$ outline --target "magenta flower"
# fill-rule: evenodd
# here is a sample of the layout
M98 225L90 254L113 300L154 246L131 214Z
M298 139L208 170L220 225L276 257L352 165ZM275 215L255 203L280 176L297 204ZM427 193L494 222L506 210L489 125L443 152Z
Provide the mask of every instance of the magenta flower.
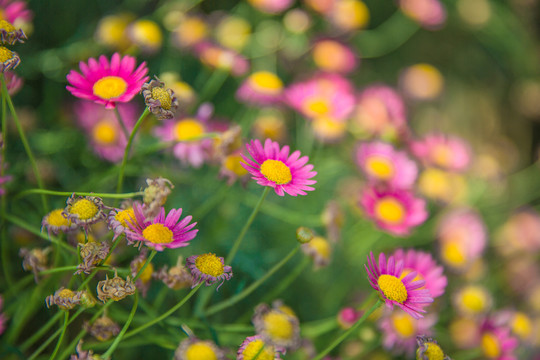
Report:
M385 311L383 315L378 321L378 325L382 332L382 342L383 346L394 354L404 354L409 356L413 355L417 346L417 335L426 335L430 336L432 333L431 329L438 320L436 314L431 314L419 319L412 318L408 313L401 311Z
M481 347L484 357L491 360L517 360L518 358L514 352L517 348L519 344L517 338L511 336L509 328L495 325L491 320L486 320L481 327Z
M12 0L0 0L0 10L2 14L2 18L6 20L12 24L17 27L23 26L31 21L33 17L33 11L29 10L27 6L26 1Z
M298 150L289 155L289 146L280 147L278 143L267 138L263 146L259 140L253 140L245 146L253 160L242 154L244 163L240 164L252 175L252 177L259 185L272 187L279 196L284 196L285 192L292 196L302 195L306 195L306 191L311 191L316 190L311 185L315 184L316 180L310 180L318 173L313 170L313 165L310 164L306 165L309 159L306 155L300 158L301 154Z
M79 62L81 73L71 70L67 77L67 81L71 84L65 87L75 96L83 99L92 100L97 103L102 104L108 109L113 109L117 102L128 102L141 90L142 86L150 77L146 76L148 71L145 61L135 69L136 63L136 58L129 56L121 57L119 53L114 53L110 61L102 54L98 60L90 58L87 63Z
M374 221L379 228L388 232L394 235L403 236L409 234L412 228L421 224L427 219L428 215L426 208L426 203L424 199L418 198L410 191L406 190L379 189L373 186L367 186L361 194L360 205L366 216Z
M410 146L411 152L427 166L436 166L446 170L460 172L465 171L469 166L471 159L471 151L469 145L462 139L456 136L439 133L431 133L426 135L420 140L411 142Z
M438 0L400 0L399 3L402 12L414 20L427 29L432 30L437 30L443 26L447 16L446 11L442 3Z
M402 249L397 249L393 255L397 261L402 260L404 264L403 276L416 270L418 278L426 281L425 288L428 289L432 297L436 298L444 294L447 283L447 279L443 272L443 267L438 265L430 253L409 249L406 251Z
M361 143L356 152L356 163L365 174L369 180L377 182L384 182L394 188L398 188L407 189L413 186L418 174L418 169L416 164L405 152L396 150L391 144L378 141L367 143Z
M162 207L159 213L154 219L149 219L144 216L143 207L140 203L134 203L133 209L135 217L135 221L126 222L130 229L126 229L126 238L134 242L141 241L147 246L153 248L158 251L163 251L164 248L176 248L188 246L190 241L195 237L198 231L197 229L191 230L197 223L188 224L192 220L192 216L187 216L179 222L178 222L182 213L182 209L172 209L165 218L165 209Z
M379 292L381 298L389 309L393 309L394 304L416 319L424 317L420 313L427 312L423 309L434 301L430 294L428 289L421 289L425 284L424 280L415 281L416 272L412 272L401 279L403 268L403 261L396 262L394 257L390 256L387 261L384 253L380 253L378 265L376 262L373 254L371 251L368 260L368 266L364 265L368 275L368 279L372 287Z

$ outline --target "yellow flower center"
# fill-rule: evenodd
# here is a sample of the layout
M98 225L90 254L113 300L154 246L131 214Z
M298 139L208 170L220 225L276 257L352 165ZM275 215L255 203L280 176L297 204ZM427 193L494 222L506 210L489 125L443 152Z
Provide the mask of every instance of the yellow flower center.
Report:
M293 335L294 330L288 315L275 311L271 311L265 315L264 314L263 321L265 326L265 330L271 338L282 340L286 340L290 339Z
M258 339L250 342L245 348L242 353L244 360L253 360L258 353L257 360L274 360L275 356L273 349L273 347L266 345L262 340ZM261 352L263 346L265 347Z
M187 46L192 45L202 40L206 37L208 33L208 29L206 25L203 21L195 17L184 19L184 21L177 28L176 32L178 39L182 45Z
M162 42L162 33L159 27L155 22L148 20L139 20L133 24L132 30L133 36L136 42L141 43L145 45L149 45L153 47L159 47Z
M202 124L194 119L185 119L177 122L174 128L174 132L177 141L186 141L198 138L199 137L204 134L204 128Z
M424 344L427 348L423 355L426 357L426 355L429 360L443 360L444 358L444 353L438 344L436 344L432 342L428 342ZM419 355L419 351L417 349L417 359L420 359Z
M151 91L152 98L156 100L160 101L161 107L166 110L170 110L172 105L172 99L170 95L167 91L167 90L161 87L153 87Z
M207 254L200 255L195 259L195 264L198 270L205 274L215 277L221 276L224 272L224 266L220 258L218 258L215 254L209 253Z
M3 63L11 59L12 59L13 55L12 51L2 46L0 46L0 63Z
M94 218L97 214L99 210L98 206L93 202L87 199L79 199L70 207L69 212L78 216L79 219L84 220L88 220Z
M56 227L65 226L69 226L72 222L62 216L63 209L55 209L48 214L47 219L48 224Z
M117 137L117 133L116 129L110 122L106 120L102 120L92 129L92 133L94 140L100 144L107 145L112 144L116 141Z
M461 302L465 308L469 311L473 313L477 313L481 312L485 309L488 300L485 293L482 289L475 287L470 286L464 289L461 294Z
M139 277L140 280L144 283L146 283L151 280L154 268L152 263L149 263ZM139 271L142 267L144 264L144 262L140 262L142 263L137 264L137 271Z
M261 173L265 176L265 178L279 185L285 184L289 183L292 179L290 168L281 161L277 160L267 160L263 162L260 168Z
M185 353L186 360L217 360L217 356L213 348L209 345L204 342L198 342L189 346Z
M313 51L313 59L316 65L324 70L334 71L339 70L346 64L346 54L343 46L337 42L329 40L319 42L314 48Z
M68 289L64 289L60 291L57 296L60 298L65 299L72 298L74 296L74 292L72 290Z
M401 223L405 216L405 210L403 204L394 198L390 197L384 197L376 202L375 207L375 214L378 219L391 224L397 224Z
M382 156L375 156L377 155L369 157L366 161L366 168L370 175L377 177L383 180L389 179L393 176L395 171L393 163L386 158Z
M517 312L514 317L511 323L512 331L516 334L522 339L527 339L531 335L532 331L532 326L531 321L527 315L521 312Z
M441 254L443 259L446 263L456 267L460 267L464 265L466 261L466 256L463 247L460 243L453 241L449 242L442 243Z
M497 358L501 353L501 348L499 342L499 341L496 336L491 333L488 332L483 335L481 341L481 347L483 352L486 357L491 358Z
M123 78L116 76L107 76L98 80L93 86L93 94L103 99L110 100L108 99L116 98L124 94L127 88L127 83Z
M2 19L1 21L0 19L0 29L2 29L8 32L12 32L17 30L12 24L7 21Z
M326 259L330 258L331 248L328 241L321 237L317 236L313 238L312 239L308 244L309 247L316 251L317 254L325 259Z
M249 78L249 80L256 89L257 90L262 92L275 94L280 92L283 88L283 84L281 80L273 73L266 71L260 71L252 74Z
M326 100L324 99L319 98L315 98L313 99L309 99L305 104L305 112L313 116L320 116L328 114L330 110L330 106Z
M241 166L242 159L240 155L236 154L232 154L234 155L229 155L225 158L224 163L225 168L232 172L238 176L242 176L248 173L248 172L245 168Z
M150 225L143 230L143 237L147 240L153 243L158 244L169 243L173 241L173 232L167 227L160 223L156 223Z
M408 299L408 294L405 286L401 280L393 275L384 274L379 277L378 282L378 286L379 288L387 299L401 303L403 303Z
M134 211L132 207L128 208L119 212L115 216L115 220L119 221L121 225L125 228L129 228L129 227L128 223L132 225L134 220L135 222L135 216Z
M401 312L402 313L396 313L392 315L392 324L395 330L401 338L407 339L412 337L416 335L416 325L411 316L405 313Z

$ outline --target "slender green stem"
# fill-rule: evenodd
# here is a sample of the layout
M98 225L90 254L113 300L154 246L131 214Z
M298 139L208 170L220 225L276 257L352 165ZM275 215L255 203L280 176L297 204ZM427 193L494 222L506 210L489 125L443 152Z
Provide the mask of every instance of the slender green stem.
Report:
M245 298L254 291L269 278L276 272L296 254L300 248L301 245L299 244L284 258L270 269L266 274L252 284L246 288L241 292L232 297L225 300L220 303L216 304L208 309L205 314L208 316L216 313L231 306Z
M118 122L124 134L126 141L129 137L129 132L127 129L120 113L119 112L118 107L117 105L114 109L115 115Z
M135 136L143 121L149 113L149 109L145 108L144 112L141 115L137 121L129 137L128 142L126 146L123 158L120 169L117 186L117 193L121 193L124 177L125 168L128 159L130 150Z
M155 256L157 253L157 251L156 250L152 250L149 256L146 260L142 267L139 270L133 280L134 283L141 275L151 261Z
M137 309L138 303L138 292L135 293L134 303L132 309L128 318L125 324L120 332L116 337L114 341L107 351L103 354L102 358L108 359L113 353L119 344L122 340L134 317Z
M20 348L24 351L28 349L31 345L47 332L62 315L62 311L58 311L45 325L39 327L39 330L34 333L31 337L21 344ZM49 338L51 340L47 344L55 338L61 331L59 328L56 333Z
M293 270L289 272L285 278L280 279L279 283L272 289L272 291L267 294L262 301L263 303L267 303L279 297L279 295L289 287L294 281L304 270L308 266L310 262L310 258L306 256L302 260L298 262L296 266Z
M250 216L241 231L234 243L226 258L225 263L227 264L231 264L240 246L242 241L259 210L265 198L268 194L271 188L266 186L259 200L255 206Z
M73 194L80 196L97 196L102 198L121 199L127 198L131 198L144 195L143 192L135 192L119 194L117 193L105 193L83 192L69 192L57 191L41 189L30 189L23 191L16 195L15 199L24 197L31 194L44 194L58 196L70 196Z
M58 340L55 348L50 358L50 360L54 360L54 359L56 356L60 347L66 331L68 324L69 316L69 312L68 310L64 310L65 314L64 318L64 322L62 330L60 336Z
M39 188L44 189L43 181L42 180L33 154L28 142L25 134L18 117L10 96L7 89L5 78L3 72L0 76L0 79L2 87L1 96L6 100L9 107L20 137L30 162ZM46 196L42 193L41 197L43 209L46 214L49 209Z
M321 360L350 335L357 330L360 325L384 302L380 299L378 299L376 303L366 312L363 315L354 325L344 332L337 338L325 349L312 360Z

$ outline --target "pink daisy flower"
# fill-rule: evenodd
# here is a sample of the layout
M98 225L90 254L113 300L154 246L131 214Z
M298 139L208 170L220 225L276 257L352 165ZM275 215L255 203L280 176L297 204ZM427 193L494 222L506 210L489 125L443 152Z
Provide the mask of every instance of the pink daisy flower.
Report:
M294 83L285 90L285 100L290 106L301 114L309 119L326 118L331 118L337 121L347 119L353 110L355 103L352 84L345 78L336 74L318 74L312 78L302 82Z
M247 0L251 5L260 11L271 14L277 14L289 8L292 4L294 0Z
M111 162L118 162L122 160L127 141L114 112L103 107L95 103L83 101L78 101L74 108L74 111L77 118L78 124L85 132L85 134L89 140L94 152L99 156L104 159ZM138 114L137 107L133 104L118 104L118 110L129 133L134 127Z
M400 0L400 7L403 13L411 18L427 29L432 30L436 30L441 28L446 20L447 15L443 4L438 0Z
M443 272L443 267L438 265L431 255L427 252L417 251L413 249L409 249L406 251L402 249L397 249L393 255L396 261L402 260L404 264L404 270L402 276L414 271L417 272L417 278L422 279L426 281L425 288L428 289L433 298L437 298L443 294L447 285L447 279Z
M160 212L155 218L151 219L145 217L143 211L143 206L136 202L133 207L135 218L127 223L130 229L125 229L126 237L131 241L136 242L141 241L147 246L153 248L158 251L162 251L165 247L170 249L188 246L190 241L195 237L198 231L197 229L191 230L197 224L196 222L189 224L193 216L187 216L179 222L180 217L182 213L182 209L172 209L165 218L165 209L161 208Z
M414 280L417 274L416 272L412 272L401 279L403 268L403 261L396 262L394 257L390 255L388 262L384 253L380 253L378 265L371 251L368 258L368 266L364 265L368 275L368 279L372 287L379 293L387 308L392 309L396 305L414 318L417 319L424 317L419 313L427 312L423 309L434 301L430 294L428 289L421 289L425 284L425 280Z
M403 311L385 311L382 317L378 322L378 326L382 331L382 342L384 347L395 354L405 354L410 357L415 352L417 345L416 339L418 335L432 335L432 328L438 320L436 314L431 314L419 319L414 319L407 313Z
M360 205L366 216L374 221L379 228L388 232L394 235L403 236L409 234L412 228L421 224L427 219L428 215L426 208L426 203L424 199L418 198L409 190L389 189L379 189L373 186L367 186L361 194Z
M367 143L361 143L356 152L356 160L357 164L369 180L377 182L384 182L394 188L410 188L413 186L418 174L418 169L416 163L410 159L408 155L403 151L398 151L390 144L378 141Z
M141 90L142 85L150 78L146 75L148 71L145 61L135 69L136 63L136 58L129 56L121 57L119 53L114 53L110 61L102 54L98 60L91 58L88 60L88 64L81 61L79 64L81 73L71 70L67 77L67 81L71 84L65 87L75 96L83 99L92 100L97 103L102 104L108 109L113 109L117 102L128 102Z
M471 161L471 151L469 145L462 139L458 137L440 133L432 133L426 135L420 140L412 141L410 145L411 152L427 166L435 166L447 170L459 172L465 171L468 167Z
M313 170L313 165L310 164L306 165L309 159L306 155L300 158L301 154L298 150L289 155L289 146L280 147L278 143L267 138L263 146L259 140L252 140L246 147L249 154L253 160L242 154L243 161L242 166L252 175L252 179L256 180L259 185L272 187L279 196L284 196L285 192L292 196L302 195L306 195L306 191L311 191L316 190L311 185L315 184L316 180L310 180L318 173Z
M495 360L516 360L519 358L514 353L519 344L517 338L511 336L510 329L503 326L497 326L491 320L486 320L481 327L481 339L480 346L483 354L486 359Z
M11 0L0 0L0 9L3 18L12 24L16 27L23 27L27 23L31 22L33 17L33 12L27 8L27 5L25 1Z
M268 105L275 104L281 101L283 92L283 83L277 75L271 72L265 71L259 71L253 73L245 79L245 80L239 88L236 94L237 99L242 102L255 105Z
M358 64L357 56L350 47L339 41L331 39L322 39L315 42L312 51L313 60L316 66L323 71L343 74L347 74L355 70Z
M381 137L393 139L402 135L407 132L407 122L405 106L402 98L392 87L381 84L376 84L368 87L361 92L356 102L356 106L352 117L351 126L352 131L363 137Z

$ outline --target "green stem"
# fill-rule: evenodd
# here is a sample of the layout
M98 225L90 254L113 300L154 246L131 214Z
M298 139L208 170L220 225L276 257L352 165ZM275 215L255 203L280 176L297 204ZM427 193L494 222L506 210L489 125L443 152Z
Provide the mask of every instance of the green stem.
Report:
M296 254L300 248L301 245L297 245L289 254L278 263L271 268L266 274L242 291L234 296L211 307L206 311L205 315L209 316L229 307L240 301L246 297L254 291L269 278L276 272Z
M129 137L129 132L127 129L120 113L119 112L118 107L117 105L114 109L114 110L116 117L117 120L124 134L126 141Z
M240 246L242 241L255 217L259 210L265 198L269 192L271 188L266 186L259 200L255 206L251 214L234 243L226 258L225 263L227 264L231 264Z
M149 113L149 109L145 108L144 112L141 115L137 121L129 137L128 142L126 146L119 174L117 186L117 193L121 193L124 177L125 167L128 159L130 150L135 136L143 121Z
M129 316L124 326L121 331L116 337L113 343L109 348L102 356L103 358L108 359L113 353L123 338L133 319L137 309L138 303L138 292L136 292L133 306Z
M65 314L64 318L64 322L62 330L60 336L58 340L55 348L50 358L50 360L54 360L59 349L65 334L68 324L69 316L69 312L68 310L64 310Z
M357 330L360 325L384 302L380 299L378 299L376 303L366 312L363 315L360 319L358 319L356 323L343 333L337 338L324 350L316 356L313 360L321 360L350 335Z
M42 180L35 159L24 132L7 89L5 78L3 72L0 76L0 80L2 87L2 92L1 90L2 97L7 103L9 107L20 137L30 162L39 188L44 189L43 181ZM44 213L47 213L49 209L46 196L43 193L41 197Z
M133 282L135 282L141 275L145 269L157 253L157 251L153 249L143 265L139 270L135 277L133 278Z
M284 278L279 281L279 284L274 287L271 292L267 294L261 302L267 303L274 299L278 298L280 294L288 288L294 281L304 270L308 266L310 262L310 257L305 256L302 261L298 262L296 267Z
M58 196L70 196L73 194L81 196L97 196L103 198L119 199L130 198L143 195L143 192L135 192L119 194L117 193L105 193L83 192L66 192L49 190L41 189L30 189L21 192L15 196L15 199L21 198L31 194L44 194Z

